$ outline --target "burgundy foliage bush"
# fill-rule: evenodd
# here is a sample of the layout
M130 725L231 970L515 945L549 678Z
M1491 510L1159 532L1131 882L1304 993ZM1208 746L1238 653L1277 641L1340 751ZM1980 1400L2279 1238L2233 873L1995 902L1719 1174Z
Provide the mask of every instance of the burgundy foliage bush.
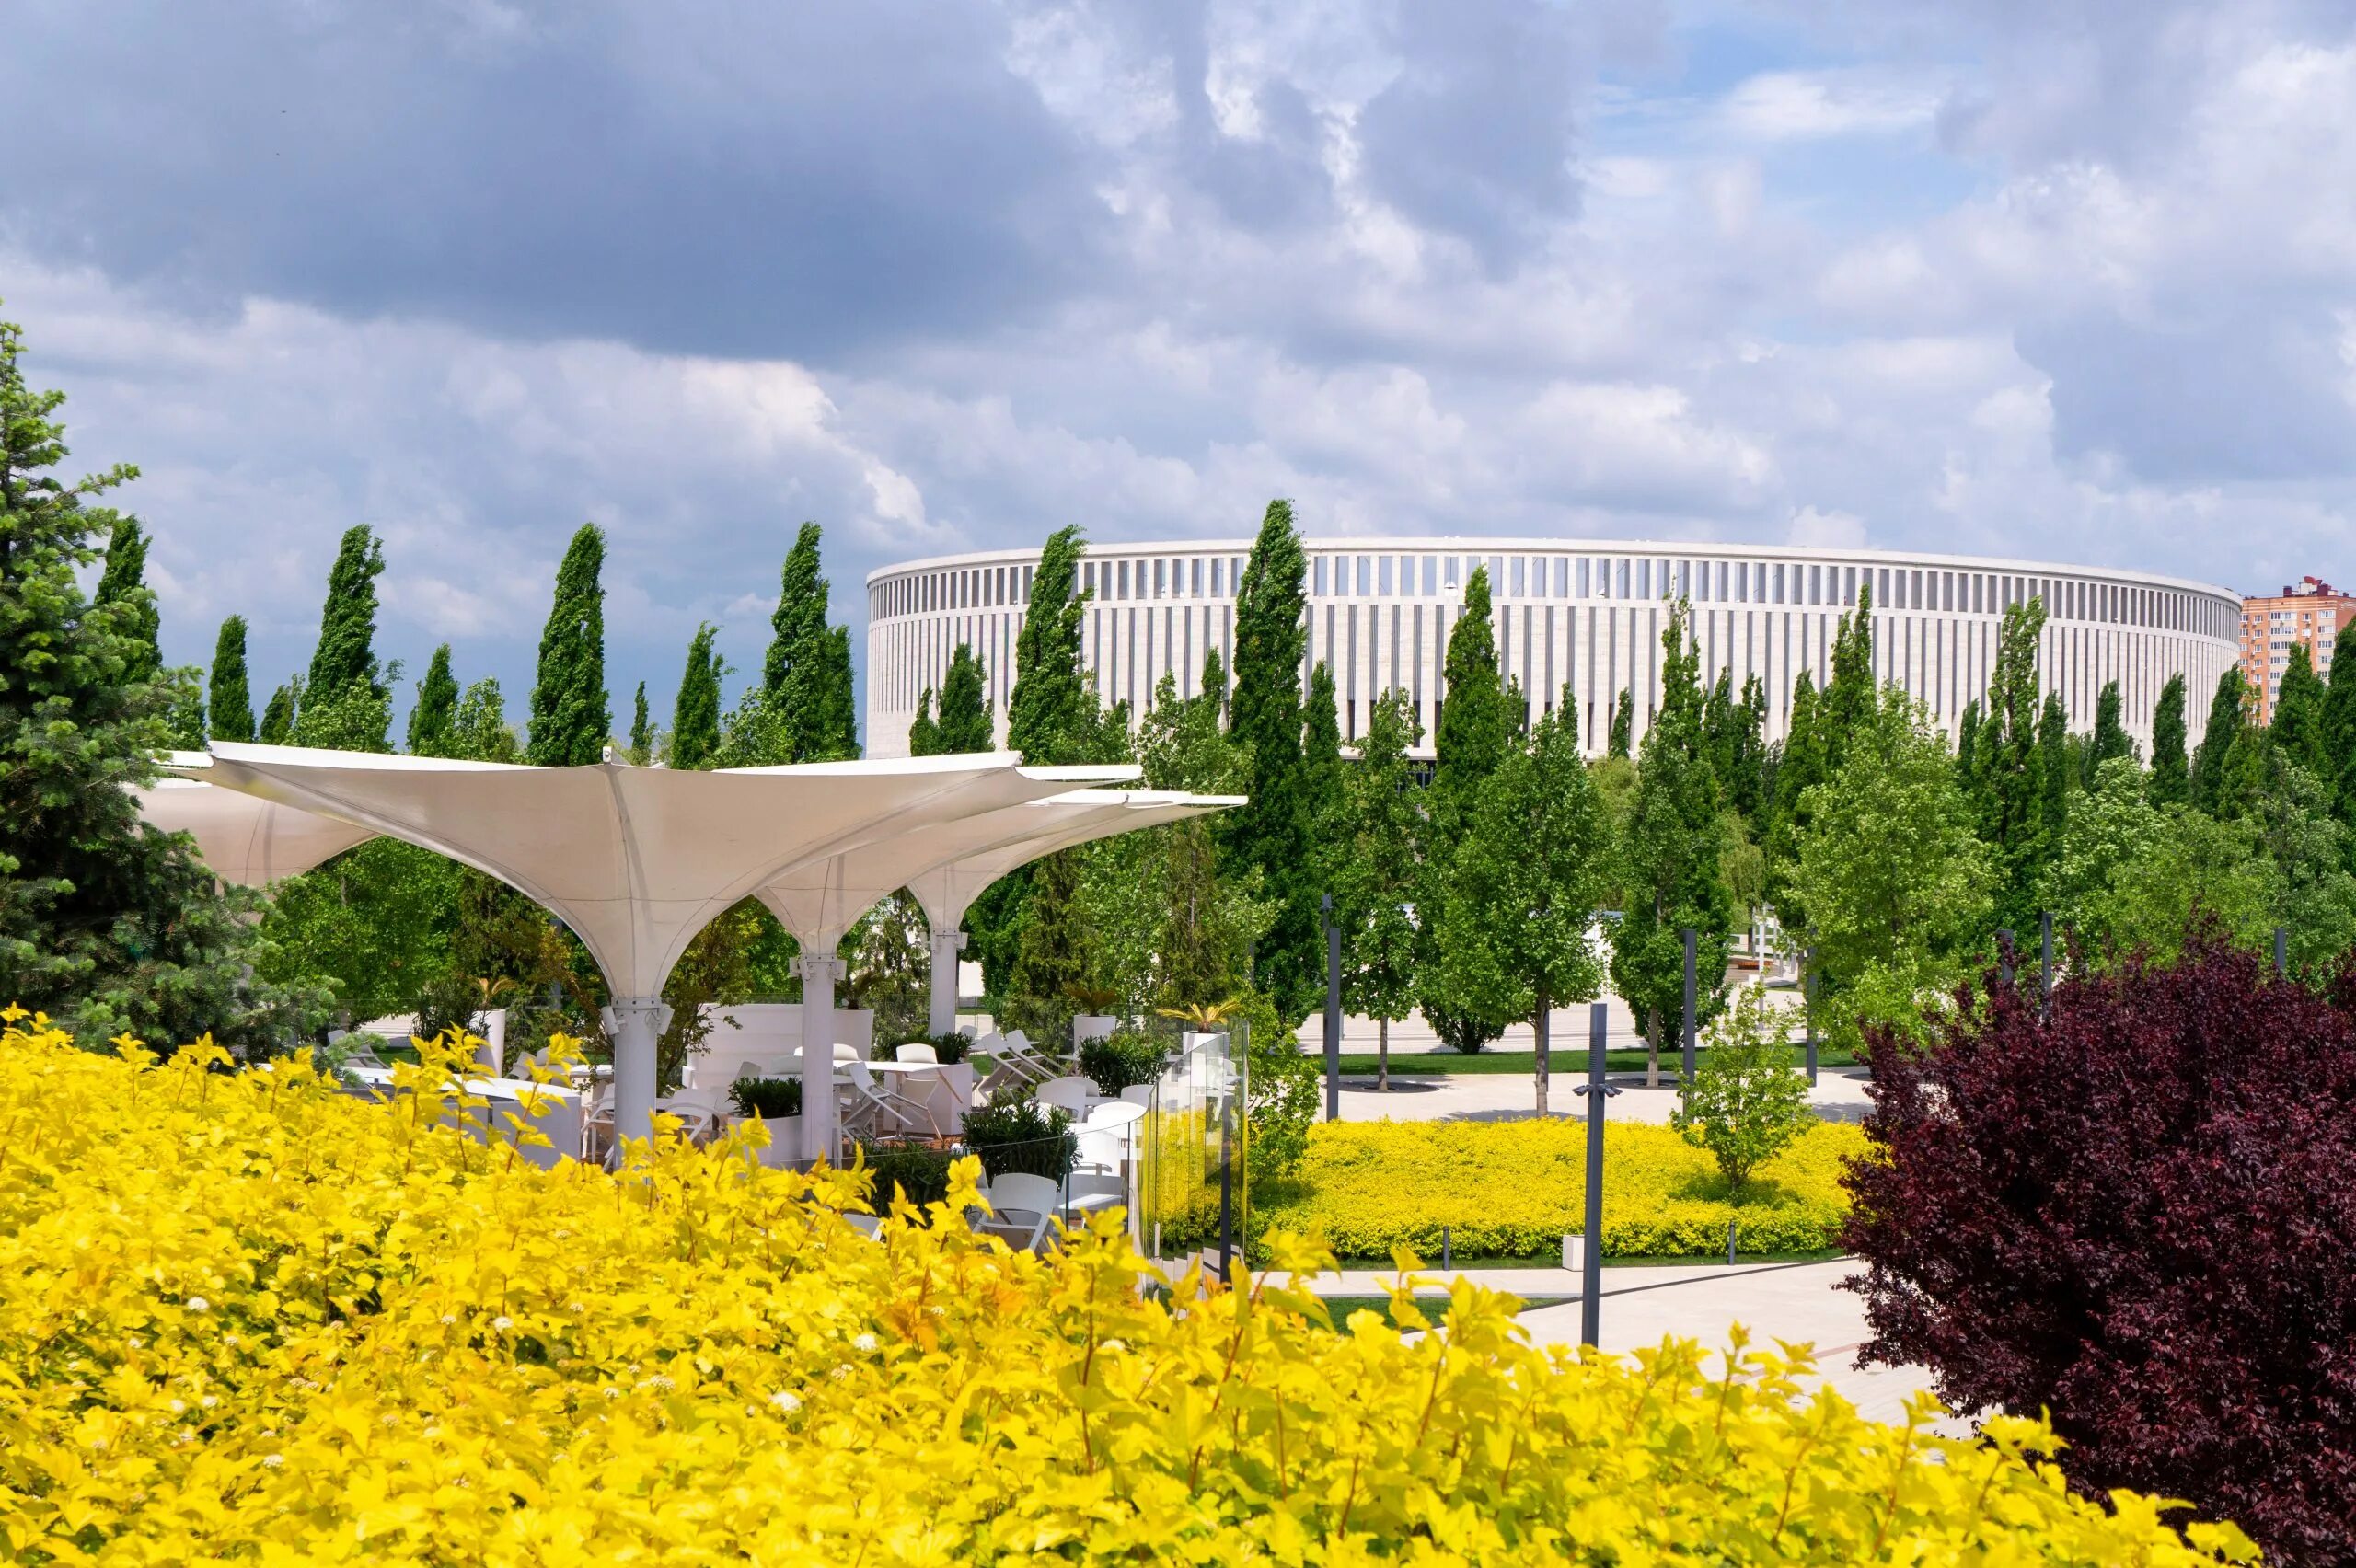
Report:
M1886 1037L1871 1042L1873 1130L1888 1155L1850 1173L1854 1206L1845 1242L1869 1265L1859 1282L1873 1332L1865 1359L1930 1366L1943 1398L1960 1411L2050 1412L2073 1482L2090 1490L2129 1486L2191 1501L2204 1516L2235 1518L2280 1562L2356 1564L2356 979L2345 972L2322 996L2208 935L2189 944L2180 963L2063 981L2041 1023L2033 983L2018 992L1990 978L1924 1052Z

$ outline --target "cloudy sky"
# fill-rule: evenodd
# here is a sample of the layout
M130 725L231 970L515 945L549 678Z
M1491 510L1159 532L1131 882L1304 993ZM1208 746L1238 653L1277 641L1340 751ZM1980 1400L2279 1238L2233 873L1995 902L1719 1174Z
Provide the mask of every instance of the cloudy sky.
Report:
M583 519L610 530L608 655L618 715L641 677L664 716L695 623L712 618L734 663L756 668L782 552L802 518L824 524L838 613L858 623L865 571L907 556L1028 542L1068 522L1102 539L1246 534L1270 495L1295 497L1311 532L1581 535L1953 548L2149 568L2254 591L2304 572L2356 578L2356 5L2253 0L1791 0L1779 4L859 0L859 4L248 0L232 6L18 0L0 133L0 309L27 327L36 377L67 390L77 464L134 460L170 659L200 661L227 612L256 622L258 681L306 660L336 536L363 521L387 538L385 651L411 666L449 639L464 678L498 674L520 707L563 542Z

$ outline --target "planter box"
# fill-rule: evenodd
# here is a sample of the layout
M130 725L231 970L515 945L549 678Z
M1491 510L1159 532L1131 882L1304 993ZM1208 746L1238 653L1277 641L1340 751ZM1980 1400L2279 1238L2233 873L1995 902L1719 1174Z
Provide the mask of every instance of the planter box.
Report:
M770 1138L768 1146L755 1152L755 1157L761 1165L772 1169L789 1169L798 1164L801 1151L803 1119L799 1115L778 1118L751 1118L732 1114L726 1119L732 1127L741 1125L749 1121L762 1121Z
M1072 1024L1073 1045L1075 1050L1081 1044L1089 1041L1106 1038L1114 1032L1119 1020L1115 1016L1080 1014L1074 1017Z

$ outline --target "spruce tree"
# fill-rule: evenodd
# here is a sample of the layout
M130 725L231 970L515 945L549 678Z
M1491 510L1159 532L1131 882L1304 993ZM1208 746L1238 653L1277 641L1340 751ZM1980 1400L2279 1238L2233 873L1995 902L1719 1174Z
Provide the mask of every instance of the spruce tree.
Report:
M1304 619L1307 564L1288 501L1270 502L1240 585L1235 619L1235 680L1231 732L1250 759L1249 805L1227 814L1228 841L1236 869L1260 870L1263 895L1275 905L1273 923L1255 951L1255 979L1287 1020L1302 1018L1317 1004L1322 971L1315 871L1309 856L1309 809L1303 767L1301 680L1306 647Z
M250 691L247 651L248 624L242 616L234 614L225 618L219 629L210 674L208 732L213 739L240 742L255 740L256 723Z
M553 602L540 643L537 680L531 700L526 760L542 767L582 766L600 762L611 733L611 714L605 682L601 572L606 545L602 530L589 523L576 532L559 568Z
M2047 762L2039 733L2040 706L2038 695L2038 645L2046 617L2042 600L2034 598L2005 609L1986 706L1976 734L1973 794L1980 815L1981 836L1992 848L1997 872L1994 910L1997 926L2021 934L2036 925L2039 890L2049 858L2059 849L2048 833Z
M454 727L460 689L453 675L451 646L445 641L435 648L423 680L419 681L407 728L407 748L411 755L433 757L453 757Z
M2327 690L2314 672L2310 651L2304 643L2294 643L2289 652L2269 727L2275 750L2286 759L2325 777L2327 771L2324 714Z
M969 645L962 642L954 649L940 696L936 755L961 755L989 752L994 746L993 725L987 700L987 671Z
M2214 689L2202 740L2194 755L2189 779L2189 801L2194 807L2216 815L2226 778L2226 755L2245 726L2246 683L2238 665L2226 668Z
M714 649L717 628L708 623L699 626L691 641L674 709L668 763L674 769L695 770L709 767L721 744L721 681L724 669Z
M1622 918L1611 931L1611 979L1645 1029L1648 1048L1648 1082L1657 1082L1658 1055L1667 1042L1682 1038L1682 929L1697 931L1697 1009L1703 1019L1715 1010L1722 995L1738 914L1721 868L1722 832L1716 779L1703 750L1698 651L1692 640L1690 607L1680 599L1663 632L1662 706L1642 745L1637 785L1622 853L1626 898Z
M645 767L652 761L654 741L645 682L641 680L637 684L633 702L633 716L629 736L629 759L634 766Z
M293 744L302 689L302 678L298 674L273 690L259 723L256 738L262 744L281 745Z
M329 749L383 752L390 750L391 693L387 674L375 655L373 644L379 602L375 581L385 571L381 547L365 525L346 530L329 573L320 630L306 679L294 696L293 735L298 744Z
M2135 744L2124 726L2122 695L2117 680L2105 683L2098 696L2093 742L2088 756L2085 787L2091 790L2101 764L2117 757L2135 756Z
M1086 761L1095 723L1094 703L1081 667L1081 638L1088 591L1080 588L1080 565L1086 543L1078 526L1067 526L1052 533L1045 543L1016 643L1016 676L1010 700L1008 747L1031 765L1067 765Z
M95 596L96 604L119 607L135 649L123 678L135 681L153 681L161 672L158 612L152 592L144 585L144 571L149 543L139 521L128 514L120 514L114 521Z
M223 894L186 838L148 828L130 787L153 781L155 754L167 744L167 686L134 675L151 658L142 590L94 604L78 584L120 519L99 498L137 473L129 464L75 481L53 472L67 455L59 392L32 392L22 377L20 328L0 322L0 997L59 1019L93 1050L125 1032L167 1053L204 1034L242 1055L265 1050L323 1017L318 996L279 992L248 978L250 932L236 917L253 903L246 894Z
M2161 806L2187 803L2189 799L2189 774L2187 755L2186 683L2181 674L2171 675L2164 685L2155 706L2153 732L2153 761L2148 788L2151 803Z
M1633 745L1634 715L1632 691L1624 686L1619 694L1612 709L1608 732L1607 756L1624 759L1631 756Z

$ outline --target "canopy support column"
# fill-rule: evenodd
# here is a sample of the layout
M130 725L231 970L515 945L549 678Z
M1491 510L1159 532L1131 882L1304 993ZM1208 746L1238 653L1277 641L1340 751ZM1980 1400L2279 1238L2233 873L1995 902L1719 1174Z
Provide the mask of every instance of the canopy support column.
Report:
M832 1085L836 1027L835 986L845 966L828 944L804 952L798 962L803 989L802 1009L803 1156L805 1160L835 1159L836 1104Z
M966 933L953 928L933 930L930 935L930 975L929 1032L936 1037L953 1032L956 1026L958 954L966 947Z
M671 1021L672 1009L658 997L617 997L602 1015L613 1049L616 1146L623 1137L646 1138L652 1135L651 1120L657 1093L657 1038Z

